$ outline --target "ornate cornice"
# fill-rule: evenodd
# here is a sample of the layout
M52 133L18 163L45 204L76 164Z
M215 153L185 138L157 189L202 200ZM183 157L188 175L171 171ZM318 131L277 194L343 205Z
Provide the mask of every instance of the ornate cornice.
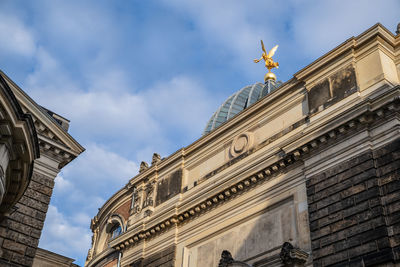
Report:
M236 196L252 189L271 179L279 173L284 171L311 153L330 145L338 139L354 133L365 127L369 126L383 118L387 118L392 114L398 114L400 107L399 95L396 95L391 102L382 107L378 108L374 110L370 110L370 105L367 105L367 109L359 115L347 121L301 145L289 152L280 154L280 159L262 170L232 185L221 190L212 196L184 211L172 216L165 220L149 228L130 234L129 232L113 241L112 247L118 250L122 250L130 246L134 246L144 240L149 239L175 226L179 226L192 219L203 214L207 211L230 200Z
M44 154L51 155L51 157L60 162L59 165L59 169L60 169L77 157L68 149L58 143L52 141L45 137L41 135L39 135L39 144L40 152Z
M85 150L64 128L40 106L33 100L17 85L5 74L0 70L0 77L1 75L10 87L16 98L21 106L22 110L30 115L34 121L36 130L39 135L45 137L53 142L56 142L65 147L71 153L77 156Z

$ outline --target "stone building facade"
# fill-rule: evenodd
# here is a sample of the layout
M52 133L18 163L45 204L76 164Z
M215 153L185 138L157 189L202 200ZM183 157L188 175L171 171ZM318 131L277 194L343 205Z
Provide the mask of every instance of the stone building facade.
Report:
M55 253L44 249L38 248L36 251L32 267L80 267L72 262L75 260Z
M132 266L178 266L182 267L245 266L400 266L400 34L395 35L379 23L358 36L351 38L293 75L292 79L282 84L252 85L241 90L221 106L213 116L203 137L163 159L155 153L151 164L142 163L139 173L109 199L91 221L92 243L85 265L89 267ZM238 106L243 108L229 117ZM253 100L254 92L262 97ZM241 97L244 103L252 103L239 106Z
M69 121L62 117L40 106L32 99L8 77L0 71L0 86L3 92L7 92L11 95L17 110L21 113L21 118L25 118L29 123L25 132L31 135L30 139L25 137L25 143L22 135L13 128L1 117L1 143L7 138L18 138L19 142L15 142L14 146L10 146L10 158L8 168L2 168L11 173L12 179L6 187L8 193L13 198L6 196L1 203L0 234L0 266L31 266L36 252L54 185L54 179L62 168L85 150L73 137L68 134ZM2 116L12 113L3 104L1 109ZM33 143L29 147L29 139ZM0 101L5 100L2 95Z

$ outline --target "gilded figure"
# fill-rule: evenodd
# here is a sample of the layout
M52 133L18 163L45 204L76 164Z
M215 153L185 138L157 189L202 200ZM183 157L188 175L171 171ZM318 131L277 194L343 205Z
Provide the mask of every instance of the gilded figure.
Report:
M272 68L277 68L279 67L279 63L278 62L274 62L272 58L274 55L278 47L278 45L274 46L267 54L263 41L261 39L261 44L263 52L261 58L259 59L254 59L254 62L257 63L263 59L264 59L266 68L267 68L269 72L270 72Z

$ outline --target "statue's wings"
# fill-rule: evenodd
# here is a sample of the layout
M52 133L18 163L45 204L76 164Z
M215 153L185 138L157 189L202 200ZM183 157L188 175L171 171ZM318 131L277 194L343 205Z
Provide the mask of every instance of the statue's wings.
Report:
M278 47L278 45L277 45L271 49L268 54L268 57L271 58L275 53Z
M264 52L265 53L267 53L265 49L263 41L261 39L261 43L262 49Z

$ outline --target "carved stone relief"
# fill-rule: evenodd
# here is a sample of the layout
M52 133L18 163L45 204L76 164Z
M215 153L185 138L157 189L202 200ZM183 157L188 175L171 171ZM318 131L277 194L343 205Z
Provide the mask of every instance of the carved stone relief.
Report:
M138 188L134 187L132 198L131 210L131 214L136 214L140 213L142 205L141 204L141 198L142 188L136 189Z
M235 157L245 152L249 151L252 147L254 142L253 133L247 132L245 132L235 137L232 142L231 146L229 150L229 153L231 157Z
M143 161L142 161L140 165L139 173L141 173L149 168L149 167L148 163L147 163Z
M224 250L221 255L220 261L219 262L218 267L234 267L238 266L247 267L251 267L251 265L249 265L243 262L234 260L230 252L226 250Z
M151 181L150 183L149 181L144 190L145 191L145 195L143 203L143 208L151 206L153 206L153 202L154 185L154 181Z
M152 157L152 160L151 165L157 164L157 163L161 161L161 157L158 153L154 153Z
M290 242L285 242L282 246L281 251L279 255L282 262L284 266L293 267L300 266L304 266L308 258L309 254L306 252L298 248L295 248ZM228 250L223 250L221 257L219 261L218 267L234 267L238 266L249 267L253 266L241 261L234 260L231 254Z

